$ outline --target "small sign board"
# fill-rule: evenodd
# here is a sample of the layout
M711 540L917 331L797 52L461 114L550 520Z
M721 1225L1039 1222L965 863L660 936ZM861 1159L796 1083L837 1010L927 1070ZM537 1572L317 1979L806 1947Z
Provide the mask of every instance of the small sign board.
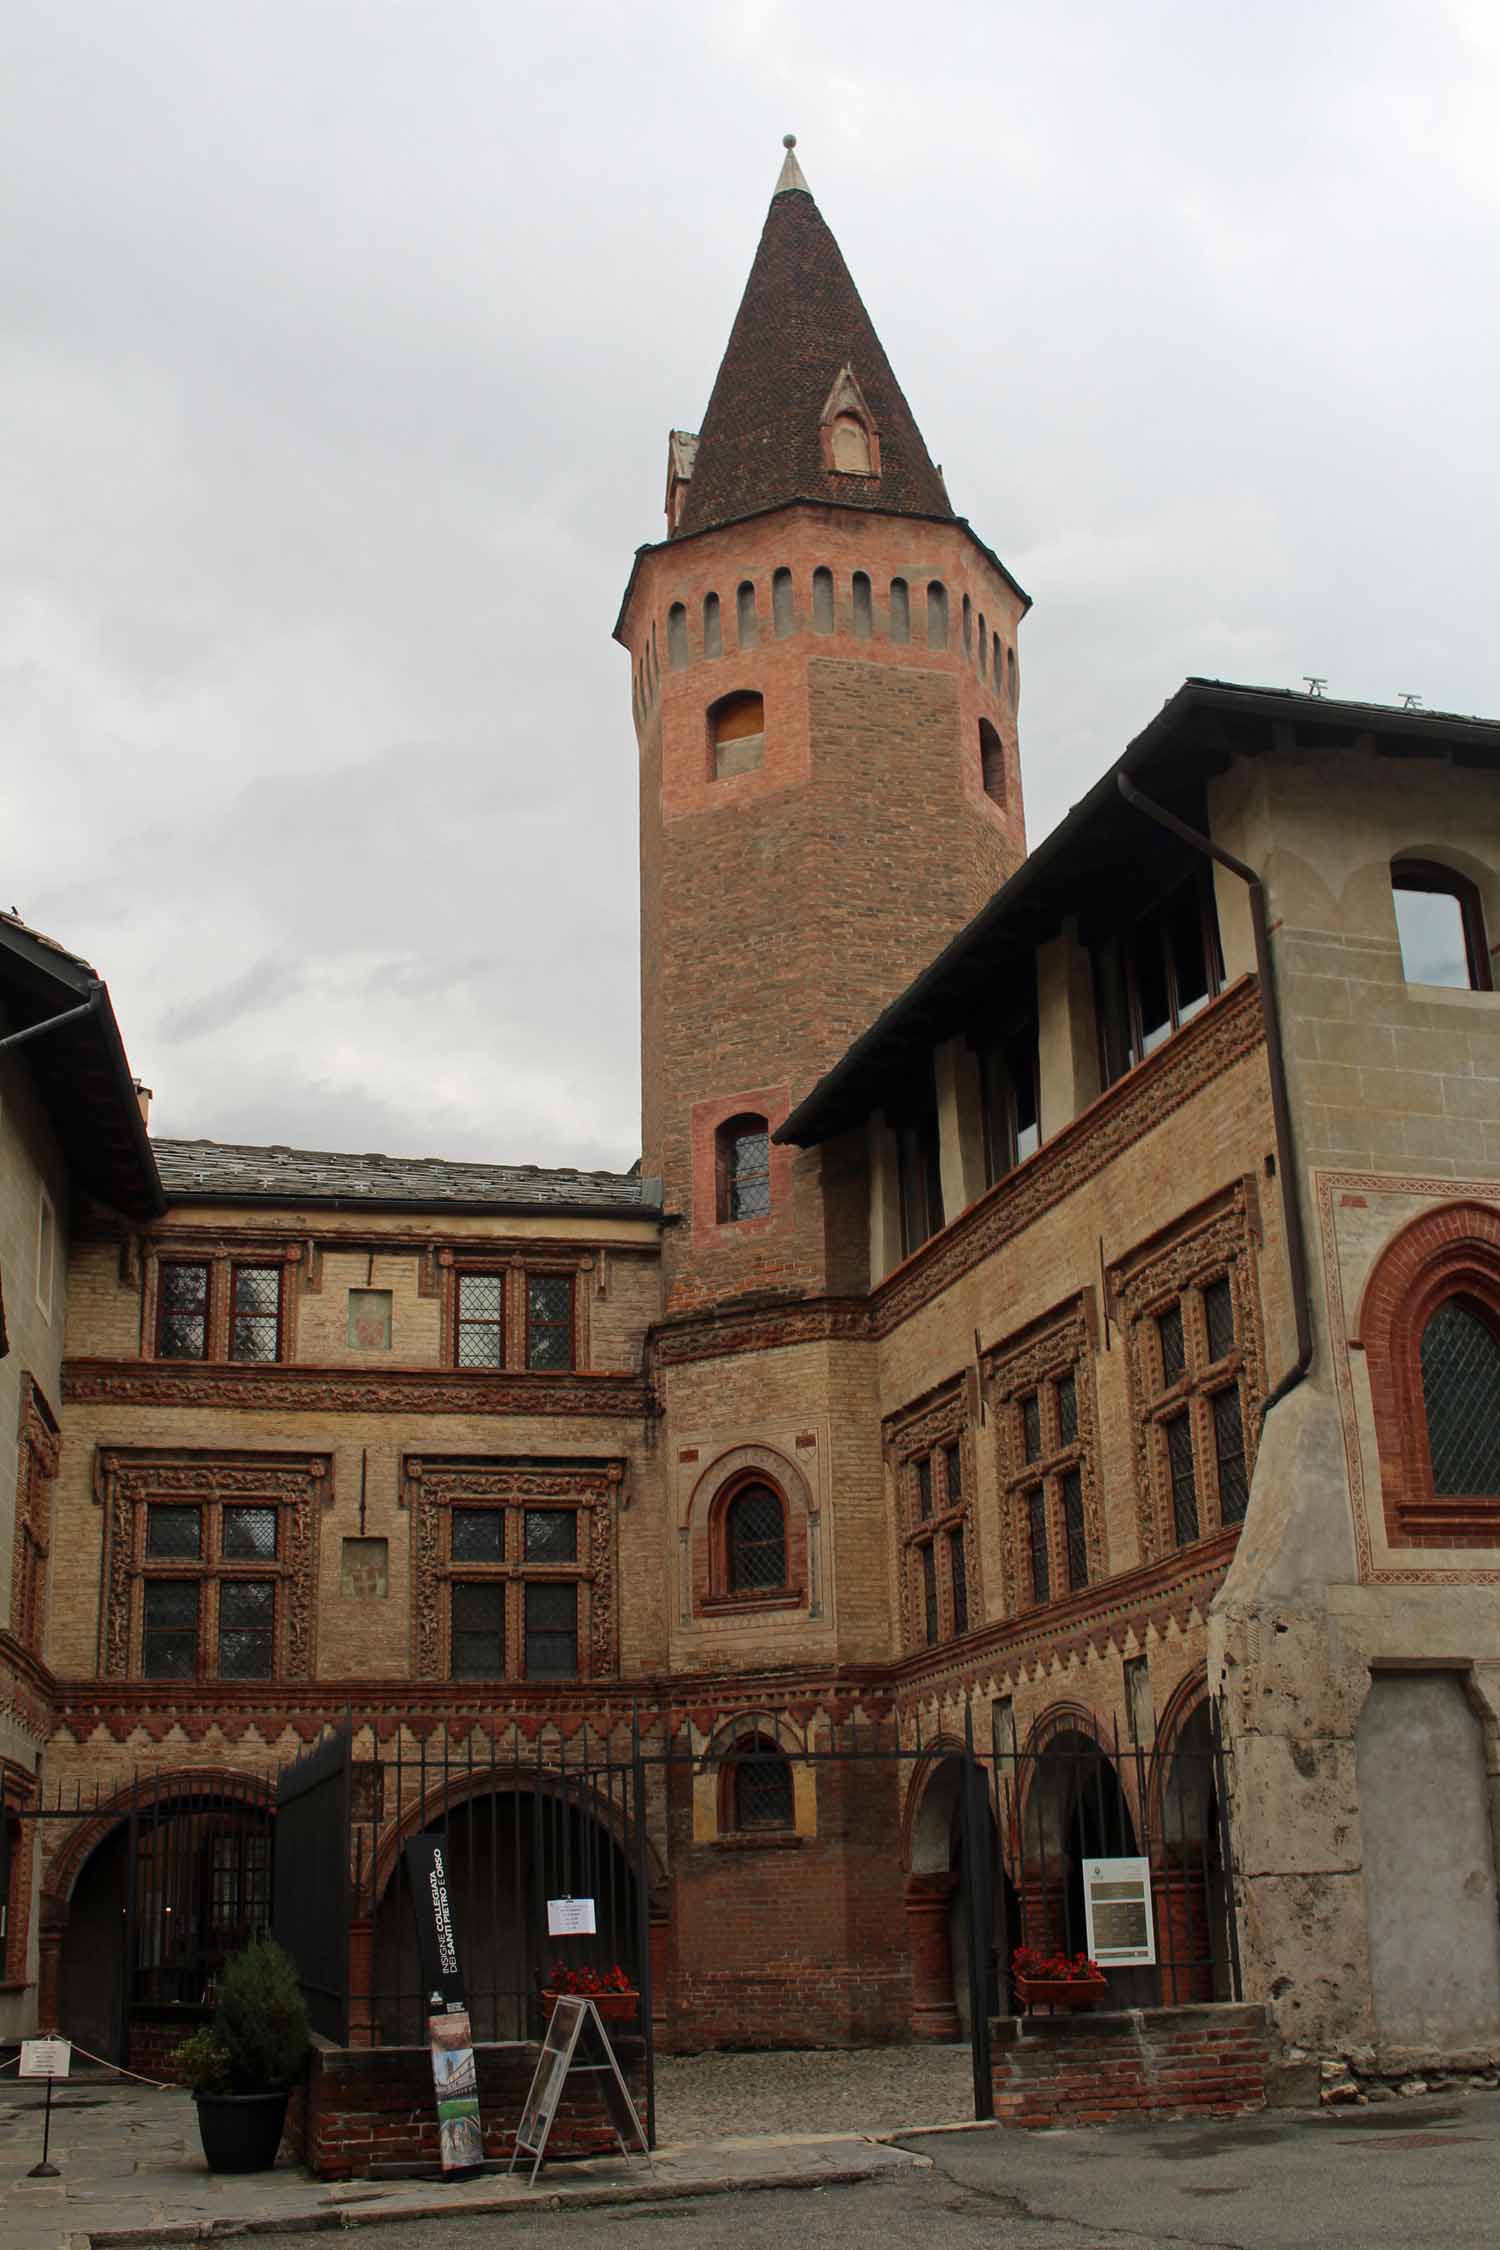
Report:
M547 1900L548 1936L596 1935L596 1911L594 1899L566 1898Z
M71 2042L60 2037L43 2037L21 2041L18 2076L23 2079L65 2079L70 2075Z
M534 2184L568 2074L575 2067L592 2071L597 2078L621 2151L629 2158L632 2138L654 2169L646 2137L595 2002L585 1996L565 1995L556 1999L519 2123L508 2169L513 2171L522 2152L533 2157L530 2179ZM601 2064L574 2061L581 2040L586 2034L603 2059Z
M1087 1947L1089 1955L1103 1968L1155 1963L1156 1957L1148 1859L1141 1857L1118 1857L1085 1860L1083 1864Z

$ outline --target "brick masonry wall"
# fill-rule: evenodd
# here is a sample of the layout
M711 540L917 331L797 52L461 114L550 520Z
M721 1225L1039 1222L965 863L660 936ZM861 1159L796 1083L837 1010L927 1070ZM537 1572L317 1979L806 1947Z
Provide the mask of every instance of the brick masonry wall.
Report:
M997 2019L991 2026L995 2115L1001 2123L1036 2128L1111 2122L1123 2118L1242 2115L1265 2107L1272 2034L1266 2009L1250 2005L1207 2005L1098 2014L1080 2014Z
M311 2060L306 2090L295 2097L287 2115L287 2144L322 2179L365 2177L379 2164L439 2163L439 2140L429 2051L424 2047L336 2049L318 2040ZM475 2060L486 2159L508 2159L540 2049L535 2043L476 2045ZM571 2075L556 2113L547 2148L547 2159L590 2156L619 2147L609 2117L590 2080ZM644 2126L644 2042L636 2036L612 2037L612 2044Z

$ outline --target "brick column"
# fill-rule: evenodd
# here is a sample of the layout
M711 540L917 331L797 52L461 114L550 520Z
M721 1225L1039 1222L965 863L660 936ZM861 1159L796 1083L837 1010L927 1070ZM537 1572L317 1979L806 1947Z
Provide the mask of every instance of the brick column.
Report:
M908 1920L912 1987L911 2026L915 2038L937 2041L956 2040L960 2034L960 2022L954 1998L949 1912L958 1877L952 1873L910 1875L905 1886L904 1902Z
M347 2039L350 2047L370 2047L378 2044L373 1998L374 1972L374 1922L368 1915L351 1918L348 1930L348 1986Z

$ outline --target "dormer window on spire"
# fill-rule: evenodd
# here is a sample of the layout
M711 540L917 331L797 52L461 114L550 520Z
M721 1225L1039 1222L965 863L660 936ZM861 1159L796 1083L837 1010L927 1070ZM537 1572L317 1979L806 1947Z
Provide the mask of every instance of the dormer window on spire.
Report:
M872 478L880 475L879 441L873 420L850 363L845 363L834 383L820 419L824 467L834 474Z

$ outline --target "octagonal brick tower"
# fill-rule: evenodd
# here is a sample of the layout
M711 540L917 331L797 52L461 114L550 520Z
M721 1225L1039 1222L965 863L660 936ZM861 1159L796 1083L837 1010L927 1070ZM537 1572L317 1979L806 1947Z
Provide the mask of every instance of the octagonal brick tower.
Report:
M1025 849L1016 727L1018 626L1029 600L993 554L958 516L790 145L700 434L670 435L666 540L638 551L615 634L632 655L633 706L640 753L644 1167L683 1222L666 1237L668 1314L756 1295L808 1296L865 1287L849 1224L840 1225L817 1158L760 1145L829 1066L1018 865Z

